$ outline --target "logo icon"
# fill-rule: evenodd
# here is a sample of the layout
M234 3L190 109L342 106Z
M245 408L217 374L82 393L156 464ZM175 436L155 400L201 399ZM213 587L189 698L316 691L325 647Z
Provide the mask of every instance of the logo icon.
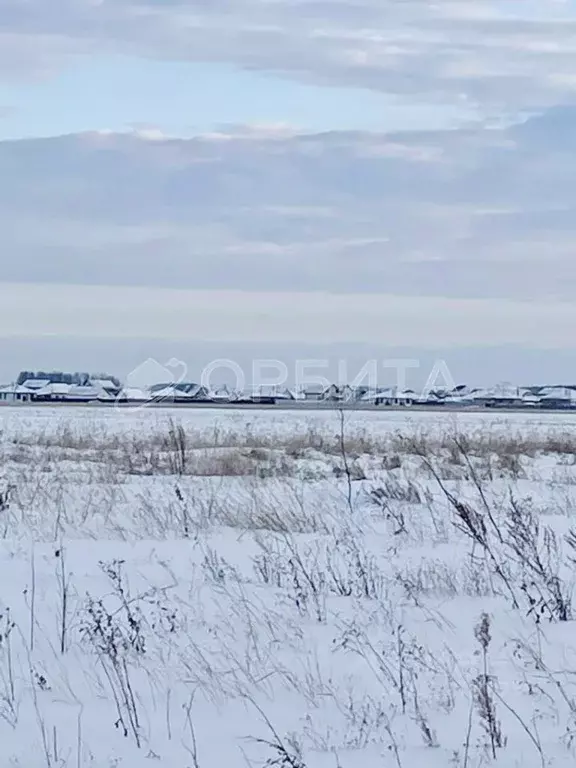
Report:
M117 397L116 404L120 406L127 406L135 408L144 408L153 403L160 403L164 404L174 402L175 395L178 385L185 381L187 373L187 365L182 361L176 358L172 358L163 365L153 358L149 358L129 372L124 386Z

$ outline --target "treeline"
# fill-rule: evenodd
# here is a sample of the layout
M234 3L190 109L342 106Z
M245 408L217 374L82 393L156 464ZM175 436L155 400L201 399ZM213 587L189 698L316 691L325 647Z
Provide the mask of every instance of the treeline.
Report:
M119 379L109 374L100 372L96 373L51 371L21 371L17 379L17 384L21 385L30 380L47 380L53 383L57 383L82 386L88 385L90 381L99 379L112 382L115 386L120 387L121 383Z

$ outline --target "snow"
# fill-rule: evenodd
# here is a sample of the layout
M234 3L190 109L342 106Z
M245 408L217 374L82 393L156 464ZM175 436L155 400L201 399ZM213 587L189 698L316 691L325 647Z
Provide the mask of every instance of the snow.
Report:
M319 412L227 409L32 407L0 408L0 765L28 768L168 766L178 768L261 766L288 768L448 768L573 766L576 759L576 635L571 612L576 552L570 544L576 506L576 414L531 412L514 414L410 412ZM482 647L482 615L488 616L490 640ZM466 520L480 532L473 542Z

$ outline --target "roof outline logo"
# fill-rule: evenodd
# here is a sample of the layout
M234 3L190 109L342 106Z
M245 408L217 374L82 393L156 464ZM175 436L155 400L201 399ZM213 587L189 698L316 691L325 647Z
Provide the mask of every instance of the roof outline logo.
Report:
M173 388L157 393L152 393L151 388L155 385L161 384L172 385L179 385L186 379L188 368L185 362L175 357L170 358L164 365L154 358L150 357L137 366L127 375L124 387L117 397L116 405L121 406L128 405L138 409L147 407L152 403L167 403L174 402L174 392Z

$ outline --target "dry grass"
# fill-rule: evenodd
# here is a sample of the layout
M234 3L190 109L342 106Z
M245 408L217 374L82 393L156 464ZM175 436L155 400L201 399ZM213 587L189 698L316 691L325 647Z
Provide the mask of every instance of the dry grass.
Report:
M94 430L92 426L73 428L67 423L59 424L56 429L36 431L32 434L23 434L4 442L4 452L12 459L25 458L30 450L57 451L59 459L74 455L88 461L100 461L106 454L121 461L129 457L143 456L149 465L162 464L163 457L206 449L236 449L266 459L269 451L281 452L291 459L307 458L313 453L334 456L342 453L341 438L337 429L312 427L290 434L271 430L265 434L253 432L249 427L239 430L232 427L203 430L169 421L157 424L147 433L130 431L118 433L101 428ZM576 434L568 430L525 434L482 429L462 435L449 430L439 434L424 431L411 436L398 432L378 436L366 428L347 428L344 440L345 453L352 458L368 455L380 455L389 469L401 466L403 455L425 454L442 457L452 464L462 464L462 452L456 442L464 447L466 454L478 458L497 457L503 466L513 467L519 457L534 457L540 454L556 454L568 463L576 460Z
M119 434L66 428L0 441L0 537L7 538L15 556L5 559L5 583L14 585L11 601L19 607L21 626L36 628L33 656L20 648L17 670L39 659L55 695L37 694L48 714L69 680L78 701L107 700L117 724L90 720L97 708L84 710L94 745L119 726L137 746L149 727L167 755L173 744L169 712L187 711L194 744L189 687L205 695L203 707L214 705L215 721L225 728L222 706L237 697L269 707L281 737L262 741L272 756L251 764L304 766L284 733L295 733L313 759L324 749L327 765L369 765L363 749L374 747L375 764L411 765L436 759L437 765L479 766L498 753L527 765L510 712L514 706L530 729L548 703L548 747L575 729L574 683L570 675L553 671L567 645L547 642L572 632L576 532L569 517L569 502L554 506L560 494L526 497L528 490L540 491L541 480L518 483L544 453L542 471L548 473L555 458L568 500L576 439L567 433L520 435L485 430L466 435L425 433L376 435L363 431L309 428L294 434L256 434L248 428L200 431L169 421L148 432ZM29 683L19 674L12 676L4 626L0 626L0 722L25 711L13 751L23 746L30 732ZM202 745L211 744L212 727L199 749L163 765L235 764L233 760L203 759ZM90 594L83 600L87 581L77 573L96 546L103 577L88 570ZM60 610L64 652L55 660L53 626ZM283 721L287 690L297 719ZM30 541L51 543L29 560ZM71 731L62 728L47 735L60 745ZM538 733L527 747L544 760ZM13 680L19 697L3 692L2 680ZM408 724L396 742L389 724ZM470 711L468 733L457 730L465 712ZM128 547L107 546L110 538L130 542ZM74 539L90 539L95 543L74 549ZM521 661L520 652L535 654L532 664ZM82 660L82 675L72 675L77 658ZM531 696L518 693L521 683L531 687ZM13 632L15 647L27 632ZM46 765L63 765L49 754Z
M271 423L269 431L260 433L248 425L199 430L175 421L154 423L149 430L116 432L110 425L61 424L0 441L0 463L4 468L0 488L5 480L16 488L8 530L20 520L35 525L51 517L53 534L75 527L74 521L122 520L132 493L157 484L159 497L142 501L131 525L153 536L192 535L193 529L215 524L235 529L301 533L317 532L326 527L332 513L344 504L349 517L359 523L359 509L365 509L366 498L372 500L370 515L389 521L392 533L416 538L410 515L421 516L431 505L424 489L430 481L440 480L451 488L468 483L474 491L497 480L513 484L535 469L531 459L546 454L554 457L563 472L563 486L576 481L570 470L576 455L576 437L567 432L520 434L485 429L463 434L433 432L376 434L364 429L347 428L343 435L335 425L303 427L288 433ZM445 540L446 523L436 515L432 526L434 534ZM174 481L181 488L189 485L184 501L173 497ZM328 488L336 493L326 504L318 504ZM275 498L274 482L281 486ZM211 499L201 498L207 488ZM210 490L223 484L224 491ZM563 506L572 509L570 499Z

